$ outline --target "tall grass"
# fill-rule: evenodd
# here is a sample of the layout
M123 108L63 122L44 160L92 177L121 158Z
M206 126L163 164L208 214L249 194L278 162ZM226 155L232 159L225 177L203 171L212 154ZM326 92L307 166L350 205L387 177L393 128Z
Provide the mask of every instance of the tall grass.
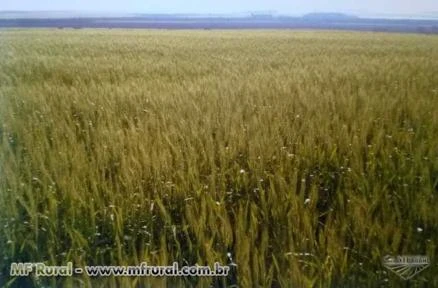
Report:
M438 212L438 36L371 33L291 31L240 31L0 30L0 255L1 283L8 286L125 287L145 285L174 286L238 285L242 287L398 287L438 287ZM52 265L73 261L75 266L92 265L135 265L144 261L151 265L186 264L236 264L227 279L192 278L188 279L114 278L91 279L84 276L61 279L12 278L8 276L10 262L45 262ZM432 265L408 283L382 267L381 258L387 254L421 254L430 256Z

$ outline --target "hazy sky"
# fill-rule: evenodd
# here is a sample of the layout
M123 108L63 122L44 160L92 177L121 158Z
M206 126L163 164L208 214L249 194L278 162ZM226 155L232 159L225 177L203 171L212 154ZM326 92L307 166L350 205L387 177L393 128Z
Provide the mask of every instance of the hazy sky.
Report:
M367 0L363 1L353 0L316 0L298 1L276 0L224 0L218 1L186 0L156 0L152 1L130 0L117 1L113 0L98 1L93 0L5 0L0 0L0 10L52 10L63 11L67 10L84 11L138 12L149 13L157 12L180 13L233 13L264 10L275 11L281 14L300 14L310 12L329 12L372 13L406 14L434 12L438 12L438 0Z

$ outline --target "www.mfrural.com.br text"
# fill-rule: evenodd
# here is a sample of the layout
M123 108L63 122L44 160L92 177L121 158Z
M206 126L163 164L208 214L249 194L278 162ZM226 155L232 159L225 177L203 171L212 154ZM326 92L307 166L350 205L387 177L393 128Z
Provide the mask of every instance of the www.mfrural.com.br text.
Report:
M35 263L25 262L23 263L12 263L10 269L10 276L28 276L33 274L39 277L52 277L67 276L65 277L86 273L89 277L120 276L148 276L152 277L169 276L179 277L194 276L227 276L231 267L228 266L224 266L217 262L212 267L208 266L195 265L191 266L180 266L176 261L170 266L150 266L145 262L142 263L136 266L94 266L74 267L72 262L68 262L65 266L50 266L43 263Z

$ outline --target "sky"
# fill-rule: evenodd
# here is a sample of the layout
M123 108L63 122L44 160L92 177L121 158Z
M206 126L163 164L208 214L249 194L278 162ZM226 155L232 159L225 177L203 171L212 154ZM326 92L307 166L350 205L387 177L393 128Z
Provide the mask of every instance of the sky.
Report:
M224 13L228 14L261 11L274 11L280 14L286 14L293 15L314 12L339 12L350 13L358 15L363 14L406 14L427 13L431 12L438 13L438 0L367 0L363 1L351 0L309 0L305 1L271 0L224 0L218 1L206 0L156 0L152 1L130 0L117 1L115 0L105 0L103 1L93 0L0 0L0 10L51 11L74 11L136 13L202 13L217 14Z

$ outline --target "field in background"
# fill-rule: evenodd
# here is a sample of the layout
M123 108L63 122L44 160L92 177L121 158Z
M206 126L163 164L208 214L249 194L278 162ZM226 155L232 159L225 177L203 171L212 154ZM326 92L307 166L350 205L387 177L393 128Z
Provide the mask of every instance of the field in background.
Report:
M154 279L159 285L239 284L240 287L438 287L438 36L297 31L0 30L0 281L15 286L52 284L75 287L99 282L103 285L127 287L151 282L150 278L89 279L88 277L57 279L8 278L10 263L16 261L64 265L70 259L75 265L135 265L146 260L150 265L236 263L229 278ZM430 256L432 265L408 283L382 267L381 258L385 255L415 254Z
M294 16L263 14L241 15L237 14L231 15L222 14L210 15L158 14L95 15L91 14L78 14L66 12L4 12L0 11L0 29L6 27L13 28L72 28L76 29L89 28L120 28L129 29L133 28L150 29L255 29L319 29L342 30L421 33L432 34L438 34L438 17L434 19L433 14L420 16L410 16L382 15L370 18L361 18L351 15L339 13L311 13L300 16Z

